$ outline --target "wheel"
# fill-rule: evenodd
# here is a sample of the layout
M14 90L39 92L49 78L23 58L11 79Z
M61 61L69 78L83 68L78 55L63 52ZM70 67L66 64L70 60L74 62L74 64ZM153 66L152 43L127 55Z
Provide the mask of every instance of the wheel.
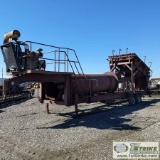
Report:
M31 98L32 96L31 92L28 92L27 94L27 98Z
M27 91L23 92L22 96L23 94L23 98L31 98L32 97L31 92Z
M138 94L135 96L135 100L136 104L139 104L141 101L141 96L142 95Z
M133 95L128 101L130 106L131 104L131 106L134 105L135 105L136 101L135 102L135 97Z

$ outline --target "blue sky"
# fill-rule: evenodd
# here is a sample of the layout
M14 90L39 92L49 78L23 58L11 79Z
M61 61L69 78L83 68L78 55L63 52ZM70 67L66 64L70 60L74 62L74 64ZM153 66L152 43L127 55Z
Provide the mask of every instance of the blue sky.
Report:
M122 53L125 53L126 48L128 48L128 52L135 53L143 60L146 55L146 63L152 62L153 77L160 77L160 60L159 56L160 50L160 0L22 0L24 1L18 0L13 1L11 0L1 1L0 10L1 19L0 32L0 44L2 44L4 33L12 30L17 29L21 32L21 36L19 40L29 40L58 46L69 47L75 49L77 53L82 66L85 73L102 73L109 71L108 62L106 58L112 54L112 50L115 50L118 55L118 49L122 49ZM0 70L5 67L3 60L2 54L0 54Z

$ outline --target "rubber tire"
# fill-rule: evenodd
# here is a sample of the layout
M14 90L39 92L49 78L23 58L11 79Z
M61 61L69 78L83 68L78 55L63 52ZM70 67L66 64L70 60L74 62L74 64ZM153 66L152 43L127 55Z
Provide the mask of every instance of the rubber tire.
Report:
M26 97L31 98L32 96L31 92L28 92L28 96Z
M141 96L142 95L138 94L135 96L135 100L136 104L139 104L141 101Z
M129 105L131 106L135 105L136 102L135 97L136 96L132 96L128 101Z

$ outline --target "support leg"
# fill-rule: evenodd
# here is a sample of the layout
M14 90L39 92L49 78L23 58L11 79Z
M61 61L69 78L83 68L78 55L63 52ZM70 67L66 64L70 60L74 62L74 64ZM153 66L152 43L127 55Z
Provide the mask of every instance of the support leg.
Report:
M76 95L75 100L75 111L77 117L78 114L78 95Z
M7 91L8 85L7 81L5 79L3 82L3 91L2 89L3 100L6 100Z
M50 104L46 103L46 108L48 115L50 113L49 110L49 105Z

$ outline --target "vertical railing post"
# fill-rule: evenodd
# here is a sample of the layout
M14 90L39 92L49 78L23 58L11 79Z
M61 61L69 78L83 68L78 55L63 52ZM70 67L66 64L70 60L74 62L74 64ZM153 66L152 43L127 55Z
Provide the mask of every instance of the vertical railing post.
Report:
M66 72L66 56L64 51L64 72Z
M67 59L67 72L69 72L69 61ZM67 55L65 56L69 57L69 52L67 48L67 54L66 52Z
M32 70L32 57L31 56L29 57L30 61L30 70ZM30 54L32 51L32 43L30 41Z
M58 72L60 72L60 49L59 47L58 56Z
M55 55L54 60L55 58L54 65L55 63L54 70L56 73L56 49L55 51Z

